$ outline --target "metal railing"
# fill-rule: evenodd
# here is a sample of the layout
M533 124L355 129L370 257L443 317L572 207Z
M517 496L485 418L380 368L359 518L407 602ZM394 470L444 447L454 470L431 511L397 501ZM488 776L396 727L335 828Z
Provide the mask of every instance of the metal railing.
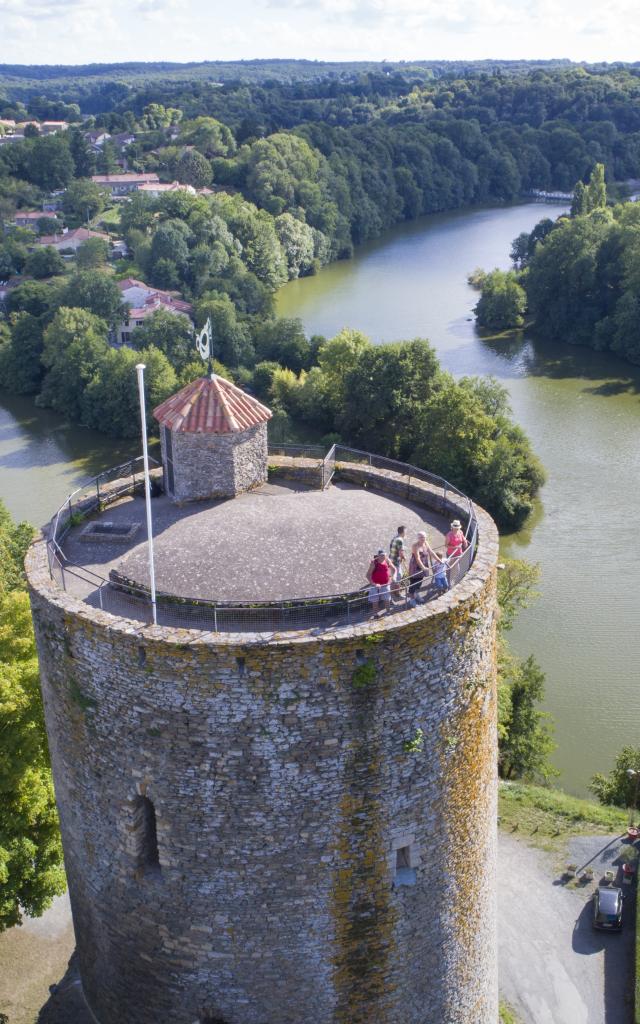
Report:
M99 475L71 494L52 519L47 540L47 552L50 576L60 588L78 596L88 604L117 616L148 623L152 621L150 593L147 589L125 580L107 578L67 558L62 545L68 531L87 517L143 487L142 458L138 457ZM202 631L259 632L339 628L361 621L370 614L369 585L352 592L275 601L236 602L184 597L157 593L158 624ZM432 566L420 581L406 577L394 585L392 608L402 610L419 589L425 601L433 599L460 582L473 562L477 541L477 522L472 502L463 493L443 479L417 467L335 444L327 453L324 448L308 446L270 446L269 455L285 454L292 457L317 459L322 468L322 487L328 486L335 472L352 465L392 473L410 489L417 483L426 484L446 502L452 497L463 508L467 518L465 534L468 546L459 556L447 560L444 552L436 550L441 562Z

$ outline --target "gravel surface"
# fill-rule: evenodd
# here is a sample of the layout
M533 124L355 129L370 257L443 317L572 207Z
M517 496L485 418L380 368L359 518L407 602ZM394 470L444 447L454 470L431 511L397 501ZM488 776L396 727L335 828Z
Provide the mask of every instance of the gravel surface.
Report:
M312 490L296 484L266 484L228 501L199 502L178 508L165 496L153 500L153 512L156 583L159 591L199 599L251 601L334 594L358 590L366 585L366 573L374 553L382 547L386 552L399 524L405 524L407 545L412 545L419 530L427 530L433 547L442 548L448 520L420 506L358 486L341 483L330 486L326 491ZM142 585L148 585L148 559L144 500L137 498L122 501L101 515L102 522L141 524L131 543L88 543L81 541L83 526L71 531L64 545L68 559L105 577L113 567Z

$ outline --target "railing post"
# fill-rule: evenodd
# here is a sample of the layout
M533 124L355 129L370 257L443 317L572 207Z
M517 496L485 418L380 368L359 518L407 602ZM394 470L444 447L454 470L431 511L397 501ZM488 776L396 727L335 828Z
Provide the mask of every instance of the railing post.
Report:
M214 605L214 632L218 633L217 616L217 607L218 606Z
M101 583L98 589L98 590L100 609L104 610L103 604L102 589L102 585Z
M66 593L66 585L65 572L64 565L60 561L61 577L63 589Z

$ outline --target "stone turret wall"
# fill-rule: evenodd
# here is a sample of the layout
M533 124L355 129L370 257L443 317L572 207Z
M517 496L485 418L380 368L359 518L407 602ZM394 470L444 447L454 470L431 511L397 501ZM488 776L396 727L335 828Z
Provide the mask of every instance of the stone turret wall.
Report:
M424 606L380 620L325 634L215 635L144 626L104 614L57 590L48 577L43 543L30 549L28 569L49 738L84 989L99 1024L191 1024L212 1019L230 1024L489 1024L497 1021L495 886L496 850L496 684L495 643L497 534L489 517L479 509L479 549L472 569L455 589ZM155 812L158 864L149 853L149 806Z
M235 496L265 482L267 478L267 426L266 421L243 432L219 434L205 433L171 432L171 452L173 468L173 489L167 488L177 502L183 502ZM162 461L165 472L165 487L169 479L167 463L168 459L165 428L160 428Z

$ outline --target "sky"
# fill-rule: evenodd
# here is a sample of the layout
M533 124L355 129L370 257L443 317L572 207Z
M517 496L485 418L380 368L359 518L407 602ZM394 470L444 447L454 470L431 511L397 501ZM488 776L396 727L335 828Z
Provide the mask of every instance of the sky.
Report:
M328 60L497 59L566 58L589 61L640 60L640 23L637 0L401 0L201 0L0 0L0 63L73 64L130 60L229 60L278 57Z

